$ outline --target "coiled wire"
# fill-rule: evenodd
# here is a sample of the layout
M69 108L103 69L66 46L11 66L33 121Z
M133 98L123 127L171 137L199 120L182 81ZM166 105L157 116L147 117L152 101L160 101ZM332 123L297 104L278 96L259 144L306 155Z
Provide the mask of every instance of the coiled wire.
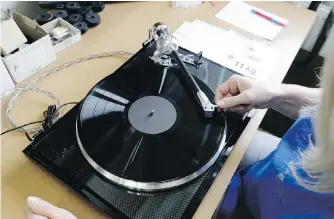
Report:
M36 77L32 80L26 85L22 87L16 87L5 92L1 93L1 98L9 95L14 94L14 95L10 100L7 107L6 114L6 118L9 123L13 128L17 128L17 130L22 132L29 133L33 133L41 130L43 128L26 128L20 127L15 124L12 119L11 113L13 105L19 96L22 92L36 92L44 94L51 98L55 100L56 106L59 110L57 112L54 116L52 122L54 123L62 117L62 111L60 107L60 102L58 98L54 95L48 91L42 89L31 87L36 83L42 78L47 76L52 73L57 72L61 70L69 67L75 64L94 59L108 57L119 56L130 57L134 54L129 52L123 51L119 51L115 52L111 52L101 53L85 56L63 64L41 74Z

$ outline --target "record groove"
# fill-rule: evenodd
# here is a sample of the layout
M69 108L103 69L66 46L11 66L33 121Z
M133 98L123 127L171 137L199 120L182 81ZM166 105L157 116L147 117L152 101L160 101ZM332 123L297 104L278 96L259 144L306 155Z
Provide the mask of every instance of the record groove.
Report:
M197 103L196 99L189 90L180 72L175 69L169 69L164 79L162 88L160 92L163 69L156 65L156 71L151 74L139 74L143 69L134 68L127 68L107 77L94 87L89 93L81 106L76 125L76 136L81 151L88 162L101 174L109 180L119 185L133 190L150 192L179 186L196 178L202 174L216 161L225 145L226 129L225 118L220 118L221 122L213 121L204 117L204 113ZM196 79L200 87L210 99L214 99L214 93L201 81ZM128 83L121 82L118 75L128 79ZM138 74L132 74L136 69Z

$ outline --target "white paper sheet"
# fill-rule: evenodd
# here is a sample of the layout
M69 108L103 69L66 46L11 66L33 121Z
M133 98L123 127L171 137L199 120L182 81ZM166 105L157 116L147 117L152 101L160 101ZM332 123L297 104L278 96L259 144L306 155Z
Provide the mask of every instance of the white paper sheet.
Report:
M177 39L178 45L195 53L203 52L203 56L217 63L227 67L243 75L261 80L267 77L267 72L271 70L276 66L279 54L276 48L273 47L271 43L249 39L242 36L233 31L226 31L204 22L196 20L192 23L188 22L184 22L173 34Z
M289 21L278 16L255 7L243 2L235 1L231 1L228 5L224 7L221 11L216 14L216 17L222 20L230 23L236 26L254 34L258 36L266 39L273 40L284 27L283 27L265 19L258 15L251 13L251 9L258 11L263 14L275 19L280 22L286 25Z

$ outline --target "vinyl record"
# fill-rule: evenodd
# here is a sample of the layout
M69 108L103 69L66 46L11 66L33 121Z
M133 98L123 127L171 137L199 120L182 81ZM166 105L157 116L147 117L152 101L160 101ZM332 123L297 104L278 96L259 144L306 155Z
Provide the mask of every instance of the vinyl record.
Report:
M181 72L175 69L170 68L163 78L163 66L152 66L149 70L143 65L134 67L125 68L116 73L109 76L103 80L92 89L82 103L78 116L76 125L78 143L85 158L97 171L109 180L121 186L138 191L154 191L172 188L188 182L201 175L216 161L225 145L226 127L225 118L213 119L207 119L192 93L189 90ZM210 99L214 99L214 94L200 79L195 80Z

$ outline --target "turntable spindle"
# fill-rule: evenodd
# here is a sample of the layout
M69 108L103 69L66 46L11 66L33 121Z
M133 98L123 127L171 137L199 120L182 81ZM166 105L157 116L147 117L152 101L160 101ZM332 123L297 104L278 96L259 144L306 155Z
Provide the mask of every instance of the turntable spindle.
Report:
M155 111L153 109L148 115L148 117L152 117L153 116Z

